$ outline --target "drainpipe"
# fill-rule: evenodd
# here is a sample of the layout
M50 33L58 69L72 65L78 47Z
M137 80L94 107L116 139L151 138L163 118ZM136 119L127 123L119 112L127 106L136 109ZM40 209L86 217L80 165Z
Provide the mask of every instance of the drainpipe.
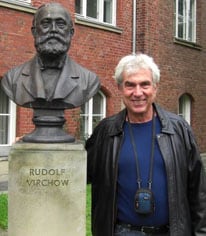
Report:
M137 1L135 0L133 0L133 22L132 37L132 54L135 54L136 52L136 32L137 28L136 30L137 25L136 22L137 18L136 9Z

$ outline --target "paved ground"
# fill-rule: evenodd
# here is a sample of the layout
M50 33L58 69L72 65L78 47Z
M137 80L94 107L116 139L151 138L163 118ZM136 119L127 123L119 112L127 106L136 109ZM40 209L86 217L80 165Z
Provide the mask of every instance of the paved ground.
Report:
M0 228L0 236L8 236L8 232L3 230Z
M0 194L8 191L8 163L7 158L0 158ZM4 230L3 231L0 227L0 236L8 236L8 232Z
M8 163L7 158L0 158L0 192L7 192L8 190Z

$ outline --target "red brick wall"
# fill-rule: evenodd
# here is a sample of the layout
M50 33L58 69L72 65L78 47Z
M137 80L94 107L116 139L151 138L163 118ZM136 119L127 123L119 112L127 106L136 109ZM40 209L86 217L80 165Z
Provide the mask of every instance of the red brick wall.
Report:
M157 102L169 110L176 113L178 112L178 100L181 95L186 93L192 97L192 111L191 124L197 138L198 143L202 152L206 152L206 118L206 68L206 57L205 53L206 47L206 1L203 0L197 1L197 45L201 48L190 47L183 45L174 42L175 23L174 19L175 5L175 1L165 0L164 1L160 0L153 1L147 0L139 0L137 6L138 10L137 29L137 50L150 54L158 64L161 70L161 79L159 87L158 97Z
M31 33L31 27L32 15L30 14L17 11L1 7L0 10L0 20L1 24L0 29L0 59L1 57L0 66L0 75L1 75L11 68L22 63L29 58L33 56L34 50Z

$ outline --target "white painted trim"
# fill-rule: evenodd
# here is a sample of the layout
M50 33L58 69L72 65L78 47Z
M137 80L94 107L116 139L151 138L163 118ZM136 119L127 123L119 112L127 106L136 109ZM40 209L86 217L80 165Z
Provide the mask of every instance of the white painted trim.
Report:
M112 23L105 22L103 21L104 11L104 0L97 0L97 18L88 17L87 14L87 1L90 1L88 0L81 0L80 3L80 16L81 16L86 19L90 21L105 23L106 24L116 26L116 9L117 0L112 0L112 20L111 18ZM77 14L76 14L77 16L79 15Z
M182 39L185 40L187 40L189 42L196 42L196 0L182 0L185 4L185 6L183 8L183 35ZM190 23L189 14L189 10L190 2L193 1L194 1L193 12L193 16L192 25L193 23L192 30L192 39L189 39L189 21ZM176 26L175 37L179 38L178 35L178 27L179 21L178 8L178 4L180 0L176 0L176 10L175 14L176 18Z
M15 140L16 136L16 104L10 100L9 109L10 115L9 130L9 142L8 142L10 146Z

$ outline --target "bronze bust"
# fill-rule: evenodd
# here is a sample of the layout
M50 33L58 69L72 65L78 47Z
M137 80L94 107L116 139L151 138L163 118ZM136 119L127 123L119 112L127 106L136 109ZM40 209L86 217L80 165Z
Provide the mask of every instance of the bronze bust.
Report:
M66 134L61 133L64 132L58 128L64 124L64 109L69 109L81 106L98 92L100 85L99 80L96 74L81 66L71 59L67 53L69 49L74 31L72 19L68 11L60 3L50 3L40 6L34 16L31 30L34 38L36 51L36 55L29 61L8 71L4 76L1 81L3 89L10 99L14 101L18 105L34 109L33 123L37 126L34 132L24 137L24 142L73 142L74 138ZM52 140L50 135L53 135Z

